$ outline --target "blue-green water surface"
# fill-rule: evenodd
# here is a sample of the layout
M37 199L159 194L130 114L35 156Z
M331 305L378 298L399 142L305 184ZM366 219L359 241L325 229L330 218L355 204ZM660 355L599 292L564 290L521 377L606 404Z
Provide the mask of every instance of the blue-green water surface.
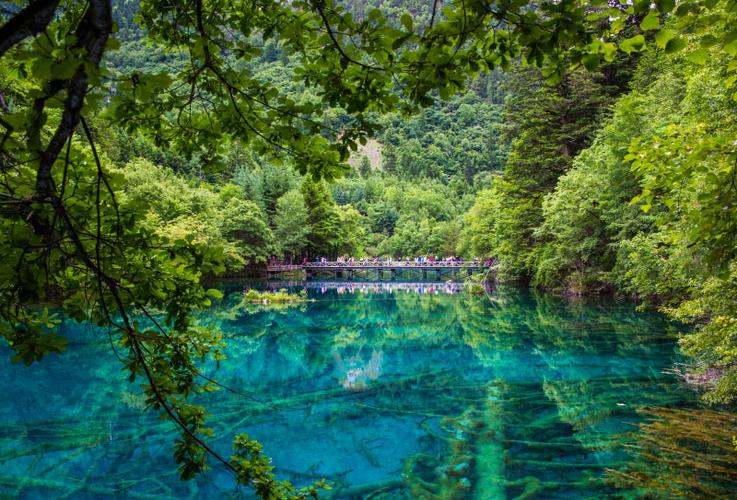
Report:
M242 285L230 285L225 301L200 317L220 325L228 341L227 360L212 374L225 388L205 400L221 440L213 445L227 456L231 436L244 432L261 441L277 467L277 475L301 485L323 478L332 481L334 498L509 498L528 493L539 498L592 498L617 493L602 480L606 468L618 468L629 456L618 446L622 433L631 431L639 420L637 408L648 405L688 405L689 397L673 377L664 373L678 359L672 327L659 315L636 312L632 304L609 299L573 300L515 290L498 290L487 296L470 296L447 284L407 284L389 290L387 284L313 284L308 291L311 302L276 310L256 307L246 311L235 307ZM137 387L128 383L106 333L87 325L65 323L61 330L71 339L67 353L27 367L10 363L9 349L0 347L0 494L28 498L185 498L217 498L250 494L236 491L229 475L217 466L198 480L180 483L172 457L173 427L150 412L142 412L143 400Z

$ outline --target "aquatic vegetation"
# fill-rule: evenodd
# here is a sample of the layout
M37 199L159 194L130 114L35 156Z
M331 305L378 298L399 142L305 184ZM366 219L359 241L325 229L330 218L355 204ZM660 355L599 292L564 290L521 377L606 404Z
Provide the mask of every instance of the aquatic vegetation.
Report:
M234 306L234 311L239 312L245 312L251 314L264 311L280 311L285 312L290 308L309 301L306 291L303 290L297 293L291 293L284 289L280 289L276 291L260 291L252 288L243 292L242 297L240 302Z
M243 293L243 302L254 303L279 303L304 302L308 300L307 297L306 292L302 291L296 294L289 293L286 289L281 289L275 292L261 291L254 289L249 289Z
M704 498L730 498L737 490L737 455L734 438L737 433L737 416L732 412L712 410L672 408L656 406L643 408L639 411L646 419L635 432L630 433L625 443L626 450L635 458L619 469L607 469L607 479L616 486L635 490L643 494L656 494L669 497Z

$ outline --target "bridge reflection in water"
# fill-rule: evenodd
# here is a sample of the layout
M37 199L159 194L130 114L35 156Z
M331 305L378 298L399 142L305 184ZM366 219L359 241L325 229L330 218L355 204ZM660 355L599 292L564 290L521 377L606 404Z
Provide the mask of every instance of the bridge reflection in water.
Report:
M365 294L376 293L388 293L401 292L423 294L434 294L438 293L451 294L456 294L462 291L464 284L457 282L402 282L332 281L292 281L280 280L280 281L267 281L267 288L275 290L286 288L300 288L318 290L323 294L334 289L339 294L352 294L361 293Z

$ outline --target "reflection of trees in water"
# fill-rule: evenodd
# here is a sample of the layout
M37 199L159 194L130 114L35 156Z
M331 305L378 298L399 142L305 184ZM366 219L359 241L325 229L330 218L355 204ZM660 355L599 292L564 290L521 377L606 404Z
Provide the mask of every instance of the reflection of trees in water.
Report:
M532 294L535 306L523 317L530 332L531 344L553 373L552 378L543 382L542 391L556 407L559 421L570 426L570 438L580 444L582 453L590 453L592 462L606 464L615 469L624 465L626 458L622 452L621 439L624 423L640 420L632 411L642 405L683 404L691 395L661 373L663 369L669 367L673 360L674 338L667 323L655 315L637 313L628 305L592 303L591 301ZM570 354L581 356L605 356L607 363L599 368L600 373L585 376ZM601 470L593 477L600 476Z
M512 297L495 293L489 297L473 295L464 296L456 305L457 311L457 321L461 327L462 341L471 348L481 363L486 366L493 366L497 361L502 353L511 351L522 346L525 338L524 326L520 319L523 312L523 306L522 302Z
M726 490L713 475L737 468L730 458L731 435L737 434L733 420L706 412L665 410L647 415L660 419L624 440L638 452L630 462L620 446L628 423L640 422L631 403L662 406L682 403L684 396L660 371L670 363L673 340L666 332L668 326L655 316L634 312L630 305L607 304L526 293L502 288L488 297L404 293L332 295L284 313L266 309L246 315L229 298L201 318L219 323L228 342L228 360L215 374L216 379L240 393L237 397L223 390L209 404L225 436L256 425L286 425L293 414L318 422L325 433L359 419L411 418L424 433L420 441L421 452L405 461L405 482L393 478L376 485L351 485L343 476L337 475L337 494L424 498L489 498L524 495L564 496L609 494L613 490L601 481L605 465L617 471L611 475L617 487L656 488L660 476L673 483L665 494L713 495ZM123 383L111 385L110 365L94 365L105 385L73 395L82 408L97 408L92 417L42 423L31 419L21 428L7 429L12 435L35 436L47 451L28 447L28 436L0 448L0 459L13 459L21 448L27 457L35 453L62 452L66 457L47 466L71 478L61 491L71 495L80 488L101 496L114 496L125 478L135 476L141 460L156 462L155 447L167 451L169 432L162 424L137 414L138 399ZM459 352L458 346L468 346L479 364L461 369L417 371L417 367L389 366L403 361L392 352ZM195 494L197 485L171 485L172 478L146 477L128 487L129 491L165 496ZM527 359L540 371L522 381L504 381L501 367ZM370 464L381 465L382 453L358 434L350 437L353 446ZM87 454L88 471L72 473L75 453ZM319 478L320 470L293 471L294 480ZM312 382L330 373L333 383L316 388ZM128 421L132 424L126 432L110 427L110 422ZM590 369L590 360L605 360L594 374ZM101 343L94 351L109 353L109 344ZM102 470L100 464L112 464L116 471ZM113 436L116 446L101 446ZM82 366L90 360L70 358ZM690 490L683 481L699 483ZM0 488L9 479L0 474Z
M504 444L507 470L500 480L507 494L564 495L599 490L606 494L607 488L600 481L604 464L620 463L626 458L621 451L621 435L623 423L636 421L633 404L679 404L689 396L661 373L662 368L669 366L675 340L664 321L655 316L635 312L631 306L601 305L589 302L501 289L485 299L486 303L474 297L464 297L458 304L457 318L463 329L463 339L485 366L496 367L508 351L521 350L535 353L547 366L550 379L521 390L511 390L507 385L506 399L502 396L503 411L494 415L505 423L494 431ZM469 477L452 482L453 474L428 475L428 471L451 469L468 458L462 454L458 459L459 442L453 437L448 447L450 451L442 460L421 455L410 464L417 469L419 491L441 497L464 497L463 486ZM480 464L488 462L489 457L479 452L473 455L470 479L472 488L489 476L482 474ZM494 426L480 414L473 420L474 408L470 407L453 421L468 423L479 430ZM594 359L598 356L607 361L600 374L587 374L585 365L577 365L576 360L583 356ZM522 392L530 398L512 398ZM483 444L473 443L476 449L483 448ZM643 369L633 369L633 363Z
M241 314L233 313L232 305L225 305L212 311L222 324L227 337L240 342L263 336L278 336L281 329L290 331L291 339L280 339L286 353L291 352L290 360L299 362L301 349L296 344L311 344L309 348L326 348L328 356L317 356L323 360L328 359L332 348L361 345L376 349L392 344L410 342L427 345L462 342L472 348L483 362L485 349L502 350L532 345L544 353L579 352L594 352L623 353L629 350L635 355L645 356L652 352L660 356L662 344L672 344L672 339L662 333L653 333L666 328L658 317L635 312L630 305L620 306L562 298L501 288L488 297L463 295L458 297L430 294L357 294L345 301L336 293L326 295L324 299L288 313L262 311L247 318L247 327L238 332L238 325L246 326ZM310 338L305 338L293 332L307 332Z
M374 350L371 353L371 357L368 361L364 361L363 357L359 355L355 355L344 359L338 351L333 351L333 356L336 366L336 372L339 378L339 384L344 388L353 391L358 391L365 390L368 386L369 382L374 381L380 376L383 359L383 352Z
M411 415L442 419L442 431L423 424L430 439L427 450L406 461L405 493L413 497L464 498L497 488L509 495L564 495L579 492L611 493L600 480L605 464L623 473L617 477L618 486L650 488L658 474L677 466L668 462L649 463L647 454L630 463L621 448L624 424L640 421L631 403L653 405L681 404L688 397L660 372L669 365L674 342L668 324L656 316L637 312L629 305L558 297L500 288L489 297L395 294L354 294L350 300L333 301L331 296L289 316L262 313L250 319L252 328L267 338L276 338L279 353L313 374L336 362L341 388L368 390L357 403L361 413ZM376 384L382 394L372 391L380 363L371 360L374 354L409 344L420 346L468 345L482 365L492 370L515 352L531 353L547 367L545 380L530 384L491 384L480 387L460 378L444 379L445 387L458 387L449 391L435 390L434 398L417 397L427 382L416 379L397 385ZM586 373L587 365L576 360L582 357L607 359L599 374ZM708 445L688 447L694 461L709 463ZM646 438L653 450L662 444L656 438ZM446 401L442 418L438 413L439 401ZM477 387L471 393L457 388L466 386ZM332 419L343 419L341 411L331 414ZM399 494L394 482L389 497ZM692 435L694 444L703 437ZM644 428L643 436L654 431Z

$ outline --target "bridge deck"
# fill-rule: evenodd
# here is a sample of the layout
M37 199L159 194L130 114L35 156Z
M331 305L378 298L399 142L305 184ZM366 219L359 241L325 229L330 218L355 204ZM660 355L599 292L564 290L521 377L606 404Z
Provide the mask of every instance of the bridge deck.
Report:
M443 290L450 293L457 293L462 290L463 284L459 282L439 281L427 281L411 282L403 281L399 282L387 281L308 281L300 280L298 281L271 281L267 282L267 288L277 290L283 288L297 287L311 289L337 289L352 292L386 292L403 291L425 293L430 290Z
M452 270L485 269L491 266L487 263L470 261L471 262L426 262L420 263L419 262L385 262L381 263L369 262L328 262L320 263L314 262L301 265L295 265L273 264L267 265L267 272L281 272L302 270L315 272L316 271L345 271L368 270L392 270L396 271L405 270Z

